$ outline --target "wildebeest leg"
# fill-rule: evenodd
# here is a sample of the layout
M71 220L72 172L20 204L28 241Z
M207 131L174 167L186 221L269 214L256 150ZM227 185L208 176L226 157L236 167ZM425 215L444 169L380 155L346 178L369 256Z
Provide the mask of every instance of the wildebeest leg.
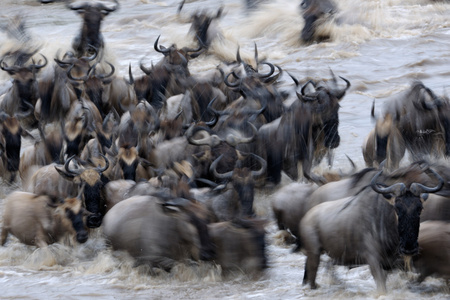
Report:
M378 292L385 294L386 292L386 285L387 273L382 267L379 262L379 259L378 259L372 255L370 255L367 261L369 265L371 273L375 280Z
M315 289L319 286L317 286L315 281L320 261L320 253L308 252L307 255L307 259L305 265L305 271L303 280L303 284L305 284L309 281L311 289Z
M39 228L38 228L36 233L35 242L36 246L40 248L45 248L49 245L45 242L45 233L43 228L41 227Z
M276 184L280 183L281 179L282 164L282 160L283 160L281 151L278 149L270 149L276 147L268 147L267 152L267 181Z
M6 243L9 230L8 229L4 224L1 232L1 246L2 246Z

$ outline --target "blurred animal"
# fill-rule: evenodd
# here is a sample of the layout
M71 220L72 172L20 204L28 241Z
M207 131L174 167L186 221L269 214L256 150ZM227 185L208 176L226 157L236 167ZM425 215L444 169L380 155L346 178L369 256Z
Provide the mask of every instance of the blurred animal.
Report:
M418 240L420 216L423 207L422 202L426 200L428 193L436 193L442 188L444 181L436 172L430 170L439 183L431 188L416 182L408 186L403 183L400 174L390 174L389 177L398 179L398 183L386 186L377 181L383 171L379 171L373 178L370 185L354 196L320 204L309 210L300 223L299 228L302 244L307 256L303 284L309 283L312 289L317 287L315 281L320 260L321 253L325 252L333 259L334 263L349 266L364 264L368 264L380 292L386 292L386 270L392 268L399 255L403 256L406 263L411 262L411 257L419 252ZM406 178L409 172L403 173Z
M337 6L333 0L302 0L300 6L302 13L303 18L305 23L301 35L301 40L306 43L310 43L314 41L320 42L326 40L331 37L327 34L320 33L318 29L320 25L329 20L337 11Z
M214 251L203 214L197 203L181 198L165 201L155 196L134 196L118 203L109 210L103 221L103 232L106 238L115 250L124 250L137 260L137 264L148 264L153 267L159 267L169 272L175 263L186 259L207 260L214 258Z
M74 235L79 243L87 242L88 236L83 220L85 212L82 206L80 197L64 199L49 196L17 191L8 195L4 201L3 227L1 233L1 245L5 245L9 233L17 237L22 243L29 245L34 245L41 248L45 247L49 244L57 242L67 234Z
M419 253L413 259L414 270L419 273L418 282L422 282L426 277L431 276L439 277L447 279L450 279L450 223L441 221L429 221L421 223L420 227L418 240L419 246Z

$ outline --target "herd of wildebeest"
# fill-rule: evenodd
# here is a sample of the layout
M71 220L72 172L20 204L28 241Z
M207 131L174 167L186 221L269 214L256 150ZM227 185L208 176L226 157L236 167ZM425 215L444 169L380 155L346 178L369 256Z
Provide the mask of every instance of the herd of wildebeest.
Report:
M188 259L213 261L226 271L236 269L246 272L261 272L267 267L265 226L268 221L256 214L253 205L256 189L279 186L284 173L295 182L276 188L272 196L273 215L280 230L286 230L295 241L294 250L303 252L307 257L303 282L314 288L321 253L327 253L336 264L352 266L368 264L379 290L385 291L387 271L413 267L420 281L431 275L448 279L450 275L450 171L445 160L450 153L450 103L447 97L437 95L421 82L413 82L408 91L389 102L381 116L372 115L377 122L363 146L363 154L367 167L347 174L329 171L317 174L311 170L325 158L332 164L333 150L339 146L339 104L350 87L349 80L331 74L328 80L298 79L289 74L297 91L294 95L278 87L282 68L258 57L257 46L252 62L242 59L238 49L235 61L223 61L217 68L203 74L190 74L189 62L209 53L208 48L216 33L212 23L222 15L198 12L192 16L192 28L198 47L192 48L160 45L158 36L153 48L161 54L161 61L151 66L140 65L143 75L133 75L130 68L126 79L115 75L115 66L104 58L105 44L100 30L102 19L120 6L116 0L110 6L88 2L68 7L83 17L83 25L70 50L53 58L53 65L45 55L19 47L1 56L0 68L12 77L12 86L0 97L0 168L4 184L21 184L23 191L12 191L4 200L1 245L5 244L10 233L23 243L43 247L69 236L72 243L86 243L93 228L99 228L113 250L126 250L138 263L169 270L177 263ZM305 19L320 19L320 1L302 1ZM27 33L24 21L18 17L6 29L13 38L19 39ZM301 38L309 42L315 22L310 22L309 37L304 31ZM406 152L413 163L399 165ZM31 146L22 147L22 138L31 140Z

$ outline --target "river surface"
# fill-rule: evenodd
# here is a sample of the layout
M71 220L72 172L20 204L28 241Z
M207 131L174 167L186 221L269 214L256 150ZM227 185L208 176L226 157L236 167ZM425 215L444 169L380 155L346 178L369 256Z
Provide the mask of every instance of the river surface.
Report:
M347 78L353 84L341 102L340 115L340 127L341 143L335 154L333 169L345 169L350 167L345 155L351 157L360 169L364 166L361 147L365 137L374 125L370 117L370 108L375 99L377 114L381 111L382 105L410 86L412 80L421 80L439 95L444 94L450 82L450 3L423 0L340 0L336 23L329 24L323 29L331 35L333 40L318 44L305 45L298 41L303 23L298 7L300 1L282 0L271 1L252 12L244 10L244 1L191 0L186 2L180 14L176 14L179 1L122 0L120 9L107 15L102 25L108 59L115 64L118 76L126 76L130 62L135 76L140 76L139 62L141 58L146 66L161 59L162 55L153 50L153 43L159 34L161 45L193 46L193 37L189 33L189 16L199 8L215 12L223 5L224 13L218 24L222 34L213 44L207 56L203 55L190 63L191 74L197 75L214 68L223 60L234 61L238 44L244 58L252 58L254 43L258 46L259 56L277 64L299 79L330 79L330 68L337 75ZM450 299L449 288L443 280L431 278L419 285L410 282L414 275L394 272L388 276L386 296L376 293L375 283L367 266L350 269L340 267L330 268L323 257L317 280L320 286L316 291L302 285L305 255L291 253L291 247L282 244L271 214L270 205L272 190L262 190L257 193L256 206L258 214L273 221L267 226L268 257L270 266L263 275L255 277L238 274L224 278L219 268L204 263L177 266L171 273L151 274L145 267L133 268L133 262L126 254L112 251L106 246L99 230L92 232L88 243L72 247L56 243L43 250L23 245L11 236L5 247L0 247L0 299L281 299ZM4 26L13 15L20 15L26 18L32 40L42 46L41 52L50 58L69 49L73 38L80 30L81 18L62 3L43 5L34 0L1 0L0 24ZM0 92L4 92L11 84L6 72L0 72ZM294 84L285 71L281 87L294 93ZM17 188L1 185L0 198ZM5 47L6 35L0 31L0 48ZM0 199L0 213L4 202Z

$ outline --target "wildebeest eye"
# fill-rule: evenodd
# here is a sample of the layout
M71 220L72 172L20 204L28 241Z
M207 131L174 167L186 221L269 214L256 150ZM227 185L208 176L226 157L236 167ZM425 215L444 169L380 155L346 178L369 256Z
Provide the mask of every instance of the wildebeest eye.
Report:
M301 7L301 8L305 9L306 8L310 5L310 1L312 0L303 0L300 5Z

